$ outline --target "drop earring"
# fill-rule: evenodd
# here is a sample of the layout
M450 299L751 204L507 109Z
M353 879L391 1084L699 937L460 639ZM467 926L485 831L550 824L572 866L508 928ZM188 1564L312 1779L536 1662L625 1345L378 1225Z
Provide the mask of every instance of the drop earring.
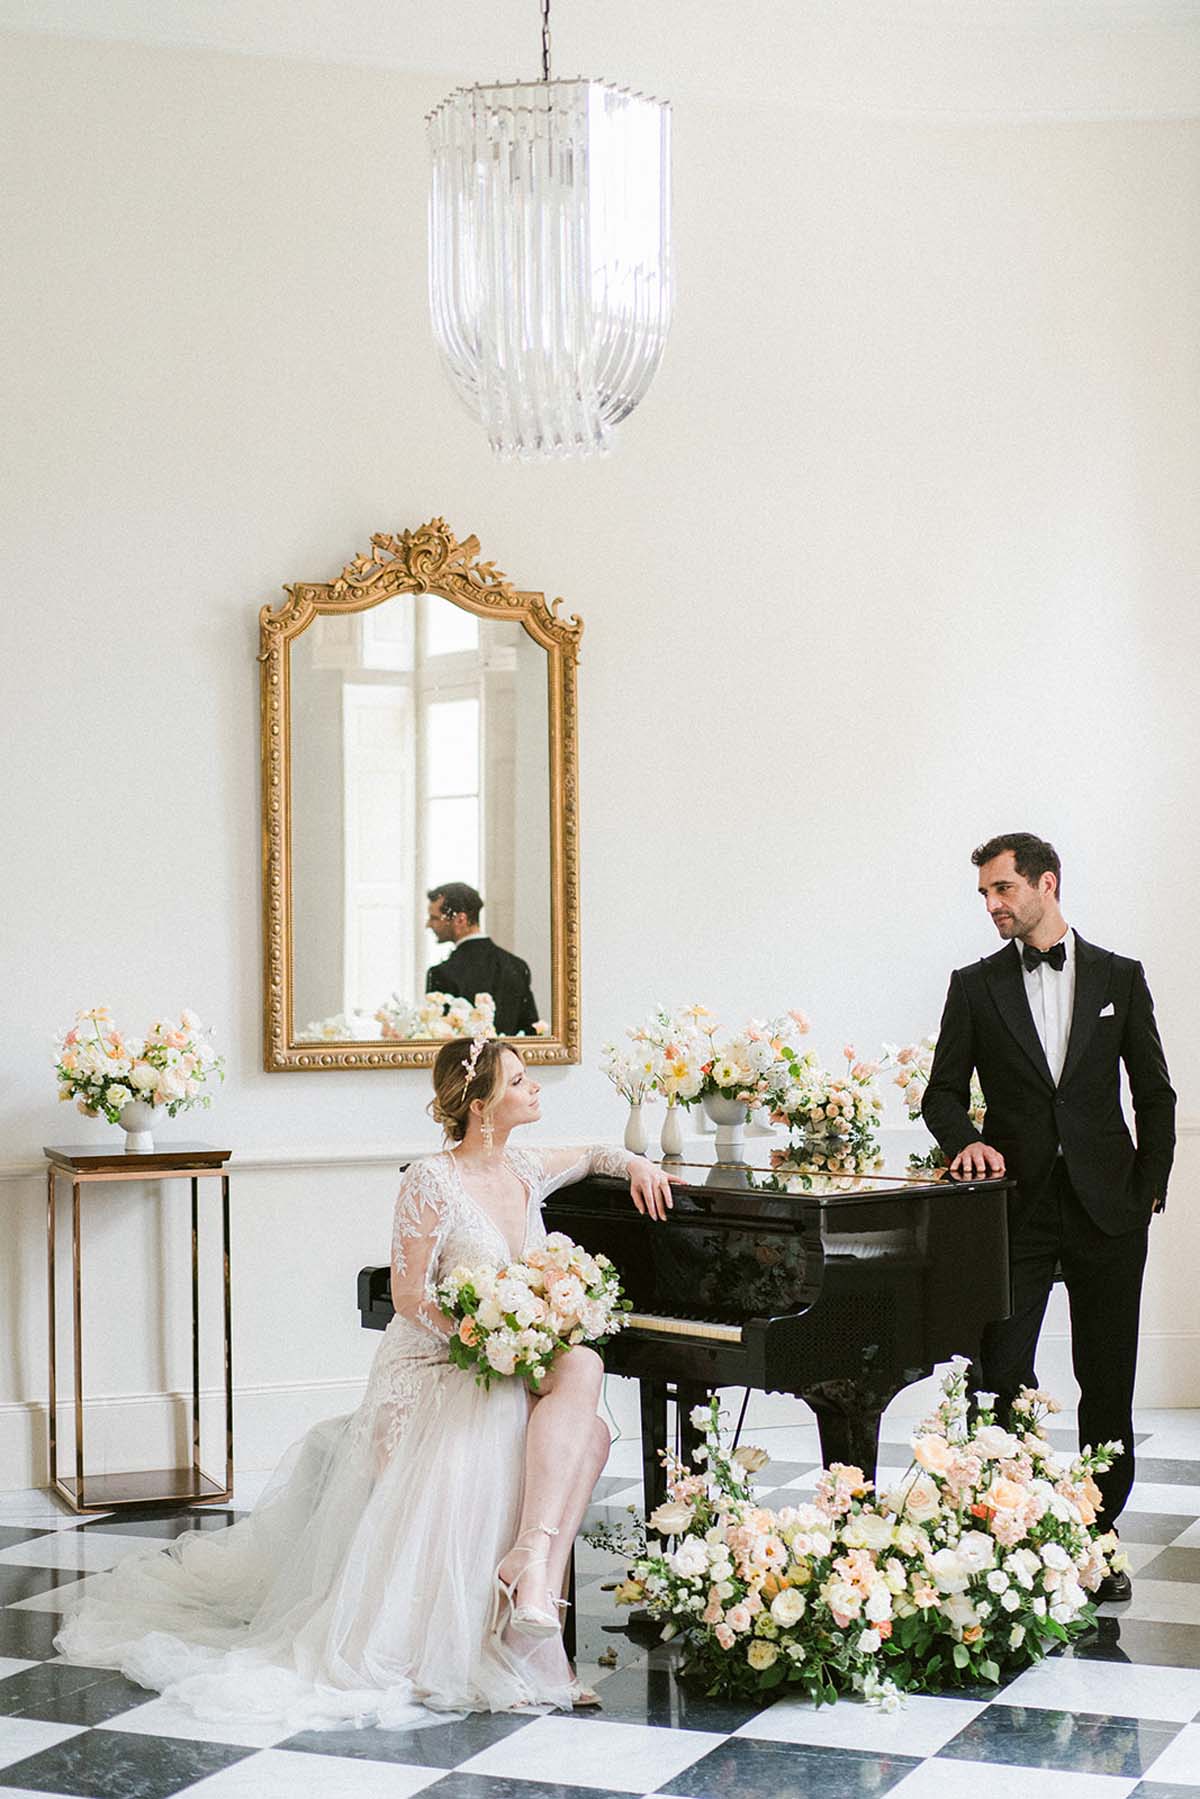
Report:
M492 1153L494 1144L494 1130L490 1118L485 1117L481 1126L481 1131L485 1153L489 1155Z

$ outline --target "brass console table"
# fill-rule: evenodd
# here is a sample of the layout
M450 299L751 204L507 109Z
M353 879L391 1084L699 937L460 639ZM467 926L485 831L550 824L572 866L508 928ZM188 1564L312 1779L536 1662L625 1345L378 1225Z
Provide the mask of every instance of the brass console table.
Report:
M90 1147L45 1147L48 1166L47 1235L49 1337L49 1457L51 1485L74 1510L81 1513L172 1502L191 1504L230 1499L233 1485L233 1405L231 1335L229 1174L225 1166L232 1152L195 1143L177 1143L147 1154L95 1150ZM86 1185L123 1181L156 1181L185 1177L191 1184L192 1408L191 1466L101 1475L84 1475L81 1193ZM199 1193L199 1180L214 1177L221 1181L223 1260L225 1463L223 1483L202 1472L200 1456ZM74 1475L59 1475L57 1440L57 1351L55 1257L57 1177L69 1178L72 1188L72 1293L75 1437Z

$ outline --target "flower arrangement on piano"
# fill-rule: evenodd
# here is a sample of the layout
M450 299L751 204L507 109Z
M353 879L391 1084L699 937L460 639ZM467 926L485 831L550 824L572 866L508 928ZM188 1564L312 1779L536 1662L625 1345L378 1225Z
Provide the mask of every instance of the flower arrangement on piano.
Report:
M644 1604L663 1625L662 1637L683 1640L682 1674L702 1680L710 1694L752 1695L786 1685L820 1703L852 1690L891 1710L904 1692L997 1682L1081 1634L1094 1620L1089 1597L1106 1573L1122 1565L1115 1537L1094 1527L1100 1496L1094 1478L1120 1450L1114 1443L1063 1462L1040 1432L1053 1400L1027 1389L1014 1401L1012 1428L1003 1428L982 1405L974 1428L967 1429L966 1361L959 1357L944 1380L942 1402L913 1438L913 1460L903 1479L886 1495L875 1494L859 1469L836 1464L819 1477L812 1501L774 1511L755 1502L752 1475L770 1459L759 1449L725 1447L718 1399L692 1413L705 1435L695 1472L668 1455L668 1497L630 1542L608 1534L607 1543L636 1557L616 1596L621 1603Z
M436 1289L437 1302L458 1327L449 1344L450 1361L472 1372L485 1390L497 1376L523 1378L536 1393L559 1354L580 1343L602 1344L622 1327L631 1303L624 1297L617 1272L606 1255L591 1255L562 1233L549 1233L545 1246L500 1268L457 1266Z
M652 1100L658 1091L656 1057L648 1050L637 1046L632 1052L623 1050L613 1043L607 1043L602 1048L601 1068L621 1096L632 1105L640 1105Z
M474 1002L438 991L427 992L417 1003L408 1002L393 994L375 1014L385 1040L406 1040L421 1039L448 1040L459 1037L495 1037L495 1004L492 996L485 992L476 993Z
M884 1102L878 1088L879 1063L859 1059L852 1043L842 1049L846 1064L844 1074L822 1068L813 1057L795 1058L778 1069L769 1100L773 1121L787 1124L793 1133L812 1138L840 1140L851 1152L869 1151L880 1122Z
M936 1033L913 1043L898 1047L885 1045L883 1067L895 1068L894 1083L900 1089L909 1120L918 1123L922 1117L921 1106L930 1076L937 1039ZM972 1073L969 1097L969 1115L977 1130L982 1128L987 1106L977 1074ZM941 1149L936 1147L925 1155L912 1154L909 1159L911 1166L934 1168L945 1166L946 1158Z
M207 1030L193 1011L184 1009L177 1021L157 1020L142 1038L125 1037L115 1025L107 1008L100 1006L80 1011L57 1051L55 1064L61 1100L75 1099L82 1114L118 1123L123 1109L137 1101L164 1109L173 1118L179 1111L212 1105L209 1083L224 1080L224 1059L213 1051Z
M882 1169L886 1161L873 1140L856 1146L841 1138L825 1138L816 1143L805 1142L770 1151L772 1172L782 1181L789 1183L787 1191L803 1191L806 1181L810 1187L814 1178L846 1180L848 1188L856 1184L859 1178Z

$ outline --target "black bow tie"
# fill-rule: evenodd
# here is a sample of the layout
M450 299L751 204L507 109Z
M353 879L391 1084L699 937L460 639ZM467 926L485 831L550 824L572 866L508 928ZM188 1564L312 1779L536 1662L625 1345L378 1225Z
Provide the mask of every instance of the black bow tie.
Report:
M1021 952L1024 968L1033 973L1041 963L1047 963L1053 970L1060 971L1065 967L1066 951L1065 941L1061 941L1047 950L1040 950L1028 944L1024 945Z

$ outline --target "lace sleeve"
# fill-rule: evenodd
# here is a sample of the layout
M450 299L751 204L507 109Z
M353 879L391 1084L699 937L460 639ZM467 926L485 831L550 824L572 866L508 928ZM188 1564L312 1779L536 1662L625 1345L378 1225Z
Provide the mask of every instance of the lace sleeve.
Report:
M435 1171L427 1161L417 1161L405 1173L395 1203L391 1259L391 1295L396 1312L444 1341L451 1335L449 1322L437 1306L434 1288L437 1266L437 1253L446 1222L445 1199Z
M635 1159L628 1151L600 1146L591 1146L586 1148L542 1151L539 1158L542 1165L541 1197L544 1198L561 1187L581 1179L590 1173L608 1175L620 1179L626 1178L631 1164Z

